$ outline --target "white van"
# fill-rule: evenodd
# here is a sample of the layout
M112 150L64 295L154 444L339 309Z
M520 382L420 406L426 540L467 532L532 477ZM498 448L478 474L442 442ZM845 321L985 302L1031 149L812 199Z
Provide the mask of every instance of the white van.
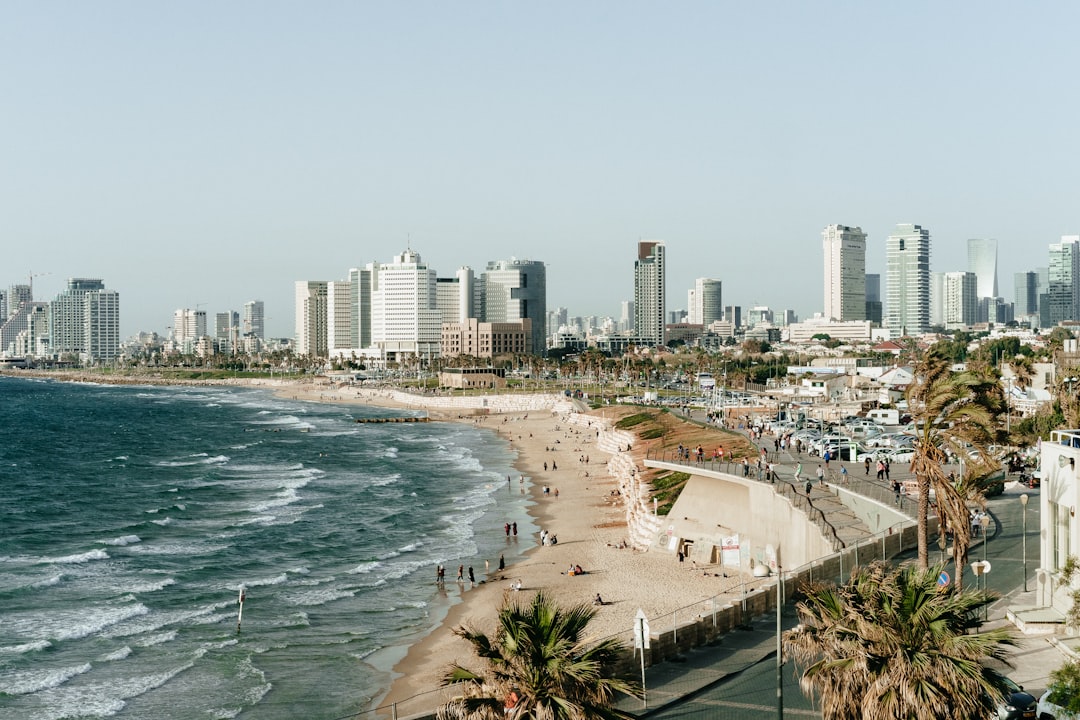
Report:
M867 412L866 417L879 425L898 425L900 418L899 410L895 409L874 409Z

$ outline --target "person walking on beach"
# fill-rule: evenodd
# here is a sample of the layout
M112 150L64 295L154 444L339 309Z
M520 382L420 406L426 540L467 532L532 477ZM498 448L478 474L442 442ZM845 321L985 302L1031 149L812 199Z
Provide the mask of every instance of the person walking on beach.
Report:
M458 582L462 582L464 578L464 568L463 564L459 566L457 580Z
M499 571L503 571L505 568L505 564L504 555L500 553L499 560L499 565L498 567Z
M511 527L512 531L512 535L516 537L518 533L518 530L516 521L512 523Z
M474 570L472 566L468 566L468 575L470 583L471 584L475 584L475 581Z
M511 527L509 522L505 523L504 522L504 527L505 535L509 538Z

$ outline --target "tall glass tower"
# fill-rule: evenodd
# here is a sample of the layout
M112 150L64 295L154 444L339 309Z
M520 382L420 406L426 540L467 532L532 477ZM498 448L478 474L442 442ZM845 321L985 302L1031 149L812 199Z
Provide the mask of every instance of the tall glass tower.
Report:
M886 249L887 273L887 299L886 324L892 337L922 334L928 331L930 326L930 235L928 230L914 224L899 224L895 233L887 238Z
M979 298L990 297L994 298L999 297L997 251L997 239L968 239L968 270L976 275L977 281L976 293Z
M665 345L666 310L665 295L665 244L661 241L639 241L638 252L634 267L634 298L635 336L652 346Z
M842 321L866 320L866 274L865 269L866 235L860 228L834 224L826 227L822 232L824 257L824 315L826 319Z

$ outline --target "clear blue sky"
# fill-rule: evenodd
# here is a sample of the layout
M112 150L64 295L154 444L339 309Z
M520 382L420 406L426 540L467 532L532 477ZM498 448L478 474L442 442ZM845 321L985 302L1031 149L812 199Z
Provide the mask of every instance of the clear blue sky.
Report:
M51 299L71 276L100 277L121 293L123 334L168 327L175 308L202 305L210 314L264 299L270 335L292 336L294 280L345 278L349 267L387 260L410 244L440 275L512 256L548 262L548 307L567 306L573 314L617 315L619 301L632 297L632 267L637 239L664 239L668 246L669 308L685 307L686 290L697 276L723 279L725 303L793 308L803 317L823 308L821 230L828 223L859 225L869 234L868 270L884 272L884 240L897 222L915 222L931 230L933 270L965 270L967 237L997 237L1002 295L1012 299L1012 272L1047 264L1047 244L1080 230L1077 84L1080 6L1068 3L598 2L504 3L446 2L10 2L0 4L0 238L0 288L23 281L32 269L38 299Z

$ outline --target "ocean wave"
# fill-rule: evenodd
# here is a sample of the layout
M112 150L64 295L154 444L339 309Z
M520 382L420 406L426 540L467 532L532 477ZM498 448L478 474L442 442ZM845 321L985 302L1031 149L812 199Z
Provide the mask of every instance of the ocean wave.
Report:
M151 522L157 525L162 526L167 526L173 524L174 522L173 518L169 517L165 517L164 519L158 520L152 520Z
M159 591L169 586L176 584L176 580L172 578L164 578L164 579L137 584L132 587L124 588L130 593L147 593Z
M292 504L302 499L294 488L288 488L276 494L274 498L255 505L249 508L249 511L258 513Z
M96 560L109 559L109 555L104 550L98 549L87 552L65 556L41 559L37 564L80 564Z
M288 581L287 573L282 573L273 577L257 579L243 583L243 587L247 588L254 587L279 585ZM238 591L240 587L234 586L230 588L231 590Z
M141 542L141 538L137 535L131 534L107 540L99 541L104 544L114 546L125 546Z
M196 453L177 460L164 460L155 462L154 465L161 467L185 467L201 465L217 465L227 463L231 457L224 455L210 456L206 453Z
M106 655L101 656L100 661L118 661L127 658L132 652L132 648L126 645Z
M402 475L399 473L393 473L383 477L372 478L369 482L370 486L377 487L383 487L397 482L402 479Z
M59 574L56 574L42 580L37 581L30 584L29 587L37 589L53 586L59 583L63 577L63 573Z
M399 454L399 448L391 446L384 449L383 453L383 457L392 458L397 458Z
M164 632L155 634L144 637L135 642L136 646L144 648L155 646L170 642L176 638L178 633L175 629Z
M72 678L90 671L92 667L89 662L81 665L40 670L19 670L6 673L0 673L0 694L21 695L38 692L52 688L58 687Z
M355 597L357 590L352 590L340 588L325 588L323 589L290 593L285 596L284 600L289 603L297 606L310 607L320 606L341 599Z
M361 564L346 572L350 574L367 574L382 566L382 563L378 561L368 561Z
M38 651L51 647L52 643L47 640L39 640L37 641L11 646L0 646L0 654L15 655Z
M171 555L192 557L212 554L228 548L226 545L205 545L197 543L189 543L172 542L160 544L156 543L141 544L128 547L126 551L136 555Z

